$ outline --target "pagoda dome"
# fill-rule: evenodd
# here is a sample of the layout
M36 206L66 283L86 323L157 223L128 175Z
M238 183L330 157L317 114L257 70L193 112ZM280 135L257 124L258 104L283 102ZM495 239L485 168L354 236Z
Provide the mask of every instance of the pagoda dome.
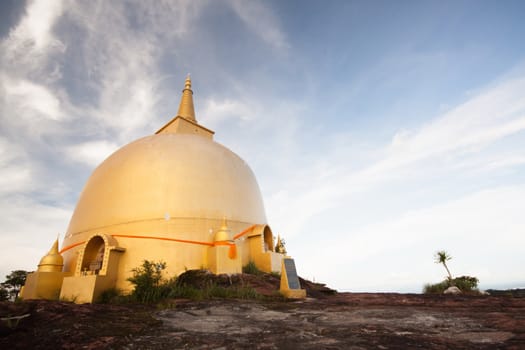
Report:
M68 229L67 236L74 236L97 229L103 231L113 231L114 227L125 224L174 219L214 219L221 220L224 216L230 221L253 223L265 223L266 219L261 195L254 174L245 162L232 151L208 138L198 135L170 133L161 133L139 139L119 149L109 157L93 172L81 194Z

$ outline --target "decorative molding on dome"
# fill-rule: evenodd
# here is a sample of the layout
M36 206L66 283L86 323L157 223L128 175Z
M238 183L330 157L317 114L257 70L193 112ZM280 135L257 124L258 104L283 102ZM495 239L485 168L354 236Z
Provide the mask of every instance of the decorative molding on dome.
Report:
M168 133L190 134L194 134L204 136L208 138L212 139L215 132L200 125L195 122L186 119L180 116L177 116L174 118L157 131L155 134Z

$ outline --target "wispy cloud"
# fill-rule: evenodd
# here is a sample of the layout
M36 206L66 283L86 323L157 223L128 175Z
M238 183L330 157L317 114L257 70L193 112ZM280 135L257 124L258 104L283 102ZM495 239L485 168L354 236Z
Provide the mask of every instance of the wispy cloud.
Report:
M270 11L264 2L258 1L249 1L231 0L229 2L233 9L248 28L269 45L279 49L283 49L289 46L285 34L282 30L279 22L274 13Z
M108 157L119 148L119 145L105 140L99 140L97 141L91 141L70 146L66 151L66 155L71 159L78 162L83 163L93 168L99 165L102 161Z
M49 75L48 65L49 63L49 56L54 52L63 52L65 48L64 44L54 36L53 30L54 26L61 15L63 10L62 5L62 1L58 0L51 3L41 0L29 1L25 14L19 24L11 30L7 38L3 40L0 46L2 50L1 60L2 64L2 68L9 68L10 73L14 74L39 72L41 74Z
M457 152L464 152L475 151L501 138L521 131L525 129L525 101L522 97L521 91L525 90L525 77L507 81L482 93L412 133L402 132L395 135L388 151L388 157L383 161L383 166L394 166L408 163L452 151Z
M504 156L492 161L486 164L485 168L488 170L493 170L503 168L509 168L525 164L525 154L516 154L514 155Z
M254 114L253 107L237 100L228 99L220 101L212 98L205 102L203 110L199 113L203 116L200 119L203 124L212 127L217 126L222 122L229 119L247 120L252 119Z
M62 12L62 1L58 0L51 3L40 0L35 0L30 2L27 8L26 15L23 19L20 24L11 34L11 39L21 45L34 45L35 50L42 50L51 45L58 43L51 32L55 22Z
M147 122L149 116L153 114L156 101L155 92L156 86L155 82L159 75L156 64L159 54L159 50L155 36L150 32L140 32L131 26L122 3L112 3L100 2L97 6L93 6L89 3L71 3L67 10L68 15L84 33L84 39L78 49L84 53L82 64L87 71L86 77L89 89L84 88L95 97L96 104L91 104L87 112L106 128L111 128L115 136L129 137Z
M344 154L327 152L322 154L322 163L332 170L327 177L320 176L315 162L302 168L302 180L284 185L287 190L275 193L269 199L269 208L280 208L270 210L270 216L291 235L299 234L308 220L313 216L335 207L345 207L349 197L357 193L371 191L393 181L409 181L418 173L432 171L431 167L444 163L438 160L446 159L445 164L452 169L459 163L467 163L469 155L474 157L495 142L501 139L525 130L525 103L520 92L525 90L525 79L521 77L505 81L493 87L488 88L457 107L412 131L403 131L393 136L392 142L375 154L383 154L370 164L357 169L351 165L353 159L344 159ZM435 171L444 171L437 167ZM317 203L313 207L310 203Z
M4 76L1 82L5 95L5 105L1 106L4 111L8 111L13 116L20 118L26 119L26 123L31 122L36 122L40 118L55 120L63 119L64 115L59 98L47 87L24 79L19 79L13 80Z
M0 137L0 169L2 169L2 176L0 176L0 197L5 197L6 195L22 191L28 191L31 187L31 171L28 162L28 158L24 151L15 145L11 144L7 139Z

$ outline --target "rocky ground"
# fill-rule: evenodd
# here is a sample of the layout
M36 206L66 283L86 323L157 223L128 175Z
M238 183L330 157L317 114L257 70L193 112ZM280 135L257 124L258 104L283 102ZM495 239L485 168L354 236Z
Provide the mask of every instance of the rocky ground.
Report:
M318 295L301 301L285 301L277 299L247 300L216 299L200 301L169 300L160 307L137 305L109 305L105 304L77 305L70 303L46 301L29 301L21 303L0 303L0 317L29 315L18 321L3 321L0 327L0 349L307 349L514 349L525 349L525 298L518 296L466 296L403 294L380 294L342 293L333 295L318 290L309 292Z

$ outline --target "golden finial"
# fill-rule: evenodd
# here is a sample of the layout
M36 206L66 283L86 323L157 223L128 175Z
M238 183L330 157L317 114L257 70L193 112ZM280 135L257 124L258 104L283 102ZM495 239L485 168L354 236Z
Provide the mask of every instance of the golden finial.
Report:
M189 72L186 77L185 84L185 89L191 89L191 77Z
M185 86L182 92L183 92L181 99L177 116L179 116L196 123L195 113L194 108L193 99L192 94L193 96L193 92L191 89L191 78L189 74L188 74L185 81Z
M223 216L221 230L227 230L228 228L226 218L227 217Z

